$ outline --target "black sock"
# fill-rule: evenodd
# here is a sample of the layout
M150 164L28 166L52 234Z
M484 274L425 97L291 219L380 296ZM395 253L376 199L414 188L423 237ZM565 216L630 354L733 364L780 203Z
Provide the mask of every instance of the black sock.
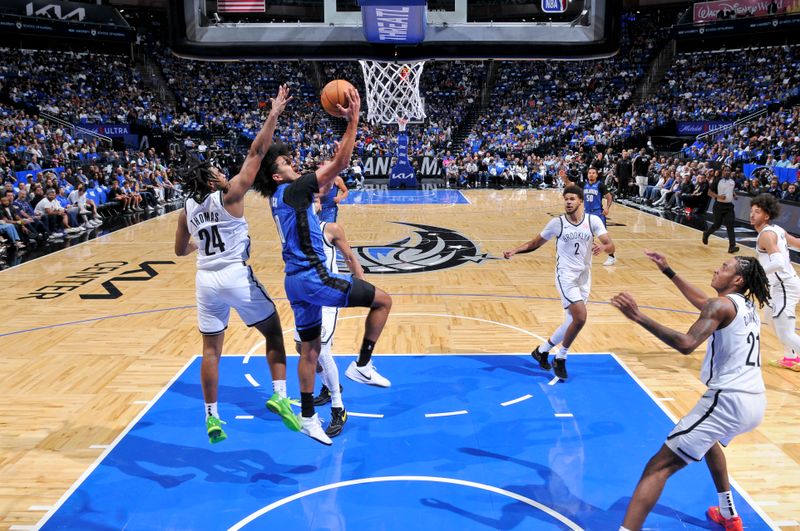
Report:
M375 344L374 342L365 338L362 343L358 359L356 363L357 367L363 367L367 365L370 361Z
M302 416L306 418L314 417L315 411L313 400L313 393L305 393L301 392L301 406Z
M614 258L615 256L615 254L614 253L610 253L609 256L610 257Z

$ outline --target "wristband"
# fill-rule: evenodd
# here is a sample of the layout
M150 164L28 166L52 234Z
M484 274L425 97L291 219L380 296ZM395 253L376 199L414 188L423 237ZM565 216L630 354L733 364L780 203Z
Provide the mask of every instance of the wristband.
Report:
M676 273L669 267L667 267L661 272L665 275L670 279L673 279L676 275Z

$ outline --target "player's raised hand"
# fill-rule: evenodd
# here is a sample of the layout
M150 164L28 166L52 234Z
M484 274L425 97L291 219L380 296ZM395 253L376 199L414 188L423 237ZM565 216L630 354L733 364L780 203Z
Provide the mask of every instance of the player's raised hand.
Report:
M663 271L669 267L666 258L663 254L645 249L644 254L654 262L661 271Z
M275 113L280 114L284 111L287 105L293 98L292 96L289 96L289 89L287 85L284 84L279 87L278 95L274 98L270 98L271 104L271 112Z
M640 314L638 306L635 300L630 293L622 292L611 298L611 304L623 313L628 318L635 321Z
M358 120L360 109L361 100L358 91L354 88L347 91L345 94L348 101L348 106L346 109L337 103L337 108L343 117L348 121Z
M508 251L504 251L503 255L505 259L510 259L515 253L516 255L515 250L506 250Z

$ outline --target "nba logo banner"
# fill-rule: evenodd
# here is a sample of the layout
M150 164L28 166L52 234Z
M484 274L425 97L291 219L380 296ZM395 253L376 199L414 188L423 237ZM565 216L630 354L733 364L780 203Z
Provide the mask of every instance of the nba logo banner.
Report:
M563 13L566 11L567 5L568 0L542 0L542 11L548 13Z

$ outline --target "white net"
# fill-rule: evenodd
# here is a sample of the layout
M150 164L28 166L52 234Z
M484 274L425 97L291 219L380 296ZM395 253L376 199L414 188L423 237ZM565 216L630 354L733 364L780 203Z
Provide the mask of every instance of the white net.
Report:
M424 102L420 95L419 85L425 61L421 61L409 63L397 63L368 60L360 60L366 87L366 97L368 114L367 120L372 123L395 124L402 120L422 120L426 117L424 109Z

